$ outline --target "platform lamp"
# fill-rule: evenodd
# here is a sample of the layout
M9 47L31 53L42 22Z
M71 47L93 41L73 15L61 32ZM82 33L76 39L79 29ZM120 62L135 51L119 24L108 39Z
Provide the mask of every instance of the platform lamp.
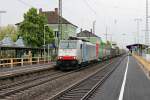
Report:
M125 40L126 33L123 33L123 35L122 33L123 39L122 43L123 43L122 48L123 50L123 44L124 46L126 41Z

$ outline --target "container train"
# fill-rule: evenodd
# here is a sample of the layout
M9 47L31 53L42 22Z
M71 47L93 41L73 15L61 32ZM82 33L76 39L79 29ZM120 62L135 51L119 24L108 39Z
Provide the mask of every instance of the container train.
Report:
M100 45L99 43L95 43L95 44L85 40L81 39L70 39L72 40L68 39L70 40L61 40L59 44L58 55L57 61L57 65L55 66L61 70L66 70L75 69L82 66L85 66L92 62L96 62L106 60L117 56L120 55L119 50L119 48L117 47L113 48L106 46L105 47Z

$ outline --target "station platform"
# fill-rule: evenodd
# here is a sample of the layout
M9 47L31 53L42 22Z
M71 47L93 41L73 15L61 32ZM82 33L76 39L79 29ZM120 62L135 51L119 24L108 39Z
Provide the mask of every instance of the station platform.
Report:
M54 65L55 67L55 62L49 62L51 63L39 64L29 65L23 66L19 66L11 68L12 67L0 68L0 79L3 78L17 75L22 74L28 73L31 72L29 73L41 70L45 70L48 69L53 68Z
M104 83L95 93L95 94L91 96L90 100L150 100L150 81L146 74L142 69L142 67L139 63L134 57L130 56L124 59L115 71Z

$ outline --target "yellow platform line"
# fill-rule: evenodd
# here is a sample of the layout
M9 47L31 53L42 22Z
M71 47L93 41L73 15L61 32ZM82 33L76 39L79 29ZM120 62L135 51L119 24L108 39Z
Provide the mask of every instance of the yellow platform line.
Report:
M134 59L135 58L143 65L144 69L146 69L149 73L150 71L150 62L146 61L145 59L140 56L135 55L133 54Z

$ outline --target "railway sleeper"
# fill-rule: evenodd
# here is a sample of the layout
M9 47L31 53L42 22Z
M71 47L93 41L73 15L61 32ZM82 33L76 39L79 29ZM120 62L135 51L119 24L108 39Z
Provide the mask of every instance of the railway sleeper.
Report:
M88 90L90 89L84 88L80 88L78 89L73 89L68 92L71 93L69 92L79 91Z
M86 93L88 92L86 91L77 91L75 92L70 92L72 93L69 92L68 94L64 94L66 95L79 94L83 93L81 94ZM88 91L89 91L89 90L88 89Z
M58 100L78 100L83 96L79 95L81 96L69 96L71 97L67 96L64 96L59 98Z

